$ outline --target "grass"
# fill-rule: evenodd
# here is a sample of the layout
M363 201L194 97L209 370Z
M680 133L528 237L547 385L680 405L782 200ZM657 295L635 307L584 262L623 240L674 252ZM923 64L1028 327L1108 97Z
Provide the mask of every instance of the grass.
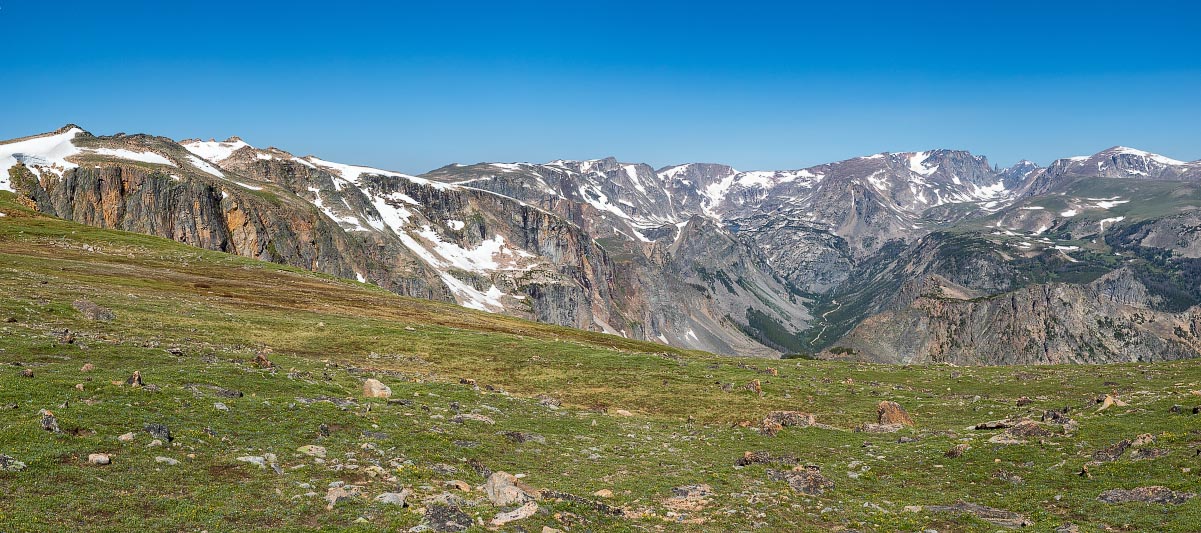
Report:
M125 530L405 530L421 523L425 499L448 491L464 499L465 512L484 522L498 512L479 491L461 492L443 485L456 478L476 487L485 481L467 462L525 475L527 483L621 506L629 516L611 517L576 502L541 501L543 512L505 527L539 531L544 526L575 531L728 530L994 531L998 527L968 516L904 509L963 500L1024 513L1044 532L1071 521L1087 529L1191 531L1201 519L1201 499L1178 505L1100 503L1096 496L1107 488L1155 485L1201 493L1198 418L1190 414L1201 373L1195 362L1094 367L981 368L907 367L807 360L771 361L723 357L492 315L434 302L399 297L371 286L189 247L152 237L85 227L32 213L0 192L0 197L0 377L0 451L28 464L24 472L0 472L0 531ZM1009 446L987 442L995 432L968 430L969 424L1068 406L1080 431ZM820 496L805 496L768 477L764 465L733 466L744 451L769 451L819 466L836 487ZM1089 467L1092 478L1076 475L1095 450L1146 432L1170 455L1136 463L1128 458ZM874 420L877 401L900 401L918 425L896 434L855 433L849 429ZM778 409L811 411L827 428L786 428L773 438L742 426ZM709 483L715 495L700 509L678 509L668 499L674 486ZM367 496L327 510L321 496L334 480L360 485ZM409 406L359 397L366 377L380 378ZM79 298L113 309L113 321L89 321L71 306ZM407 509L375 503L370 498L402 486L415 492ZM164 447L148 447L147 422L168 424L176 439ZM283 474L236 460L238 456L276 454ZM1130 405L1096 412L1095 396L1114 391ZM55 412L63 434L46 433L39 425L41 408ZM158 391L114 385L138 370ZM295 450L309 443L329 449L324 465ZM242 398L219 398L198 383L242 391ZM85 459L97 451L112 454L111 466L91 466ZM512 442L506 430L541 435L546 441ZM454 423L456 409L496 421ZM944 451L963 441L973 446L960 458L945 458ZM538 404L537 394L563 400L559 410ZM354 400L346 406L304 400L321 397ZM274 371L251 363L257 353L272 359ZM996 477L1001 471L1022 477L1020 485ZM762 397L743 386L760 379ZM602 488L614 492L608 500L590 495ZM181 461L175 466L155 462L159 455ZM119 442L116 436L133 431L134 442ZM1031 397L1032 405L1017 407L1020 396ZM473 378L481 389L458 383Z

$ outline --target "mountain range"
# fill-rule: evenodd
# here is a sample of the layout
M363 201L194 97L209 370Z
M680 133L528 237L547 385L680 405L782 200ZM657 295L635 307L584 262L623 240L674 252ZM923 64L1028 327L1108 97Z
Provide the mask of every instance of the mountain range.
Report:
M70 124L51 133L0 142L0 187L43 213L90 225L166 237L195 246L285 264L368 283L396 293L556 324L717 353L765 357L800 356L902 363L1009 364L1170 360L1201 355L1201 161L1184 162L1132 148L1114 147L1089 156L1061 158L1045 168L1026 160L1002 169L975 154L954 150L877 154L795 170L741 171L721 164L691 163L658 168L611 158L584 161L454 164L417 176L252 146L235 136L224 141L181 140L142 134L96 136Z

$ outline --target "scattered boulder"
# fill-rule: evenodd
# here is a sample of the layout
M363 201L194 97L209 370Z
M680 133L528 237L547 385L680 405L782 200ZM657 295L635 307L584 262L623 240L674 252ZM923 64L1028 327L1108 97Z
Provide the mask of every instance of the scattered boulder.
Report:
M45 409L40 410L41 418L41 427L45 430L54 433L61 433L56 417L52 412Z
M972 429L979 430L986 430L1007 429L1012 427L1023 419L1018 418L1016 419L1008 419L987 421L979 423L972 427Z
M116 316L112 310L83 299L73 301L72 306L86 318L95 321L112 321Z
M879 424L867 423L855 428L855 431L869 433L893 433L901 430L904 426L901 424Z
M711 497L713 494L712 487L706 484L690 485L680 486L672 488L673 497L692 499L697 499Z
M484 491L489 501L498 506L506 506L523 504L533 499L535 491L523 483L513 475L502 471L492 472L484 486Z
M144 426L144 430L155 439L169 442L173 441L173 437L169 429L166 425L159 423L151 423Z
M538 511L539 507L537 503L531 501L514 510L506 512L499 513L490 521L490 525L495 526L502 526L511 522L527 518L534 515Z
M960 457L967 451L971 448L970 444L966 443L961 443L954 446L945 452L944 456L951 458L956 458Z
M559 400L550 396L543 394L536 396L538 400L540 405L553 409L556 409L560 407L562 402Z
M1016 485L1024 483L1024 479L1019 475L1003 470L999 470L993 474L993 478Z
M486 416L473 413L465 413L459 414L451 418L451 422L461 424L467 421L474 421L492 425L496 423L492 419Z
M1097 402L1101 404L1097 411L1098 412L1103 411L1113 406L1123 407L1129 405L1125 402L1118 399L1111 394L1107 394Z
M767 415L766 420L770 420L784 427L808 427L816 424L815 417L813 414L796 411L772 411Z
M759 429L760 434L773 437L777 435L783 428L781 424L769 419L764 419Z
M378 380L373 378L365 380L363 387L363 396L369 398L389 398L392 393L391 389Z
M265 458L261 456L241 456L236 458L237 461L253 464L261 468L266 468L267 462Z
M324 499L327 503L326 509L331 510L337 505L342 502L360 497L361 492L358 487L351 485L345 485L341 486L329 488Z
M221 402L214 402L213 406L216 410L225 412L229 411L229 407L225 404Z
M432 504L426 506L425 517L425 521L429 528L437 532L458 532L467 530L472 526L473 522L472 518L457 507L452 505L436 504Z
M117 437L117 440L121 442L132 442L135 438L135 433L131 432L126 433L121 435Z
M1093 453L1093 460L1097 462L1111 462L1116 460L1131 447L1131 441L1127 439L1118 442Z
M546 441L545 437L537 434L515 431L500 432L500 434L512 442L518 444L529 442L545 443Z
M879 403L877 407L878 423L881 425L892 425L913 426L914 421L903 407L899 404L893 401L885 401Z
M1130 459L1136 461L1154 459L1162 457L1171 454L1170 450L1157 448L1140 448L1130 453Z
M413 493L407 488L399 492L389 492L383 493L375 497L375 501L381 503L388 505L396 505L400 507L406 506L406 499Z
M753 392L757 395L761 397L763 396L762 386L760 380L756 379L748 383L745 388Z
M767 451L753 452L744 452L742 457L735 461L735 466L746 466L754 464L775 464L793 466L799 464L799 459L791 454L783 455L775 455Z
M24 470L27 466L25 463L5 454L0 454L0 471L7 472L19 472Z
M673 512L682 512L699 511L708 506L710 502L709 498L713 496L712 488L706 484L696 484L676 487L672 488L672 495L668 498L664 500L663 505Z
M308 456L321 458L325 458L327 451L325 447L314 445L304 445L297 448L297 451Z
M813 465L796 466L790 471L767 470L769 478L775 481L786 481L794 491L808 495L822 495L825 491L834 489L834 482L823 476L820 472L820 467Z
M94 453L88 455L88 462L95 465L108 465L111 463L111 459L108 454L100 453Z
M608 489L601 489L593 493L593 495L598 497L605 498L612 498L613 494L612 490Z
M1002 433L989 439L989 442L1003 444L1012 444L1024 442L1028 438L1040 438L1052 435L1051 431L1045 428L1038 422L1027 419L1022 419L1007 429Z
M1180 504L1195 497L1196 493L1177 492L1162 486L1148 486L1131 489L1112 489L1104 491L1099 495L1098 500L1102 502L1111 504L1131 502L1160 503L1167 504Z
M1032 526L1033 522L1027 517L1018 513L962 501L959 501L952 505L944 506L928 506L924 509L934 512L944 512L958 514L969 514L987 522L1003 527L1016 528Z
M179 461L175 459L163 456L156 456L155 459L156 463L165 464L171 466L179 465Z

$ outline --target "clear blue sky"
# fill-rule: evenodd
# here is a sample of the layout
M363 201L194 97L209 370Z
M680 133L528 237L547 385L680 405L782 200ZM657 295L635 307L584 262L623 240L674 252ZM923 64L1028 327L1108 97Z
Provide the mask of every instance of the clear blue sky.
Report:
M754 2L610 3L584 7L568 1L419 2L411 5L356 2L179 2L0 0L0 99L5 105L0 138L43 132L73 121L97 134L147 132L176 138L241 136L252 144L415 173L453 162L527 161L608 156L660 166L687 161L723 162L745 169L797 168L864 154L943 147L967 149L1005 165L1025 157L1044 164L1057 157L1092 153L1113 145L1129 145L1185 160L1201 159L1201 9L1196 2L1081 2L1023 1L758 3Z

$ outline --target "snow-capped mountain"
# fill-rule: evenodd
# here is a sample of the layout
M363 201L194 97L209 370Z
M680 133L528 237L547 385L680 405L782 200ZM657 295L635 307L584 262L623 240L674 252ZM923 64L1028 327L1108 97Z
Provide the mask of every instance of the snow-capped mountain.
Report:
M1201 166L1119 146L1088 157L1060 159L1045 169L1027 160L999 170L981 156L953 150L875 154L801 169L742 171L721 164L689 163L659 168L611 159L530 163L452 164L419 176L257 147L241 139L180 141L145 135L94 136L73 125L51 133L0 143L0 185L46 213L94 225L160 235L202 247L288 264L378 285L401 294L455 302L466 307L716 352L761 355L820 349L906 293L896 276L936 271L968 293L1011 289L1034 278L1010 275L1007 261L1030 261L1047 254L1071 262L1085 261L1079 237L1101 242L1113 235L1138 235L1144 245L1192 247L1164 242L1164 233L1186 224L1189 189L1173 190L1169 206L1147 214L1142 205L1166 205L1161 184L1201 179ZM975 283L945 266L949 230L977 236L983 253L1007 259L983 268L991 282ZM1150 220L1156 224L1140 235L1124 229ZM884 267L905 256L914 258L891 271ZM1146 185L1123 189L1130 178Z

